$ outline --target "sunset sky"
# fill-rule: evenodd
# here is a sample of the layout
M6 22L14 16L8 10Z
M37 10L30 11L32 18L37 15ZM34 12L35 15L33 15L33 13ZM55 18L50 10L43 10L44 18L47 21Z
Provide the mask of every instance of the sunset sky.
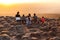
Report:
M60 14L60 0L0 0L0 15L3 15L1 16L6 15L13 15L14 16L18 10L20 13L21 14L26 14L31 13L31 14L35 13L40 14Z

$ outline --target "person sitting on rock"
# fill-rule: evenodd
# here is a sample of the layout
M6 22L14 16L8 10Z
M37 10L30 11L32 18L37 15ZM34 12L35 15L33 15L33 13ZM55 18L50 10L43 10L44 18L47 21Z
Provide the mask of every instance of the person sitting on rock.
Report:
M24 14L23 13L22 19L22 23L25 24L26 22L26 18Z
M31 17L31 14L29 12L28 16Z
M21 16L19 15L19 11L18 11L15 17L16 17L16 21L18 22L21 21Z
M32 22L32 18L30 12L28 15L30 19L31 23Z
M42 24L43 23L45 22L45 18L43 16L41 19Z
M31 25L31 22L29 16L27 16L26 19L26 24L27 26Z
M37 17L35 13L34 12L33 20L35 24L37 21Z

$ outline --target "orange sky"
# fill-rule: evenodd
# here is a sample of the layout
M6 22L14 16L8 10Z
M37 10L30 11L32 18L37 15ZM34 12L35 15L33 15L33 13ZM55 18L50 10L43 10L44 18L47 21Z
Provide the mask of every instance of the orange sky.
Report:
M39 0L35 1L37 0L33 1L35 0L31 1L33 0L29 1L28 0L22 1L21 0L19 1L20 0L16 1L17 0L14 1L10 0L12 1L8 0L10 1L4 0L1 1L1 0L0 1L0 15L4 16L2 15L13 15L14 16L18 10L20 13L21 14L26 14L31 13L44 14L51 14L49 13L54 14L58 14L56 13L60 14L60 0Z

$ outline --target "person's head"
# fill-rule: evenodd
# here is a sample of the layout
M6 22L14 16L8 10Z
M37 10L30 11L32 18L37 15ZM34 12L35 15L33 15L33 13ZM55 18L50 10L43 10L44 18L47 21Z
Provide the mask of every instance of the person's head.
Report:
M44 18L44 16L41 17Z
M19 15L19 11L18 10L17 15Z
M29 14L28 14L30 18L31 16L30 12Z
M35 12L34 15L35 16L36 16Z
M25 16L23 13L23 18Z

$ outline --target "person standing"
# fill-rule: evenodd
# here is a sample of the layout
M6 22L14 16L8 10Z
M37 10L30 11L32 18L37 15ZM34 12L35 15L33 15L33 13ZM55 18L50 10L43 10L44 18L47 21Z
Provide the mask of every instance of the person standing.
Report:
M21 17L19 13L19 11L18 11L15 17L16 17L16 21L21 23Z
M34 14L33 19L34 23L37 23L37 17L35 13Z
M30 19L31 22L32 20L32 18L30 12L29 15L28 15Z
M26 18L24 14L23 13L22 19L22 23L25 24L26 22Z
M28 15L26 18L26 24L27 26L31 25L31 21Z

